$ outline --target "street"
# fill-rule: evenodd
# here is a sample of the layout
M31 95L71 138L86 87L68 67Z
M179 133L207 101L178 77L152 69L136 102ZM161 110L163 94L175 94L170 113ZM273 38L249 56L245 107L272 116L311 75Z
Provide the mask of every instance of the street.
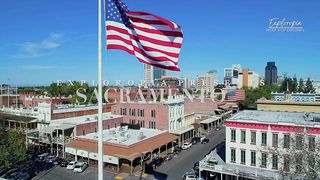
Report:
M175 158L171 160L166 162L156 169L154 174L150 174L146 177L141 179L145 179L172 180L177 180L182 179L183 174L186 172L191 171L194 163L200 161L207 154L216 146L224 140L225 136L225 129L222 127L219 131L215 131L205 137L211 140L206 144L199 143L194 145L188 150L184 150ZM66 170L65 167L56 166L48 170L42 172L32 179L37 180L54 180L59 179L64 180L93 179L98 179L97 174L97 168L89 167L82 173L75 173L71 170ZM108 180L115 179L118 175L106 172L105 171L104 177ZM125 174L120 176L130 180L140 179L139 177L132 175L130 176Z
M177 158L167 162L161 166L156 169L155 171L163 175L156 176L154 179L158 179L177 180L181 179L184 173L191 170L195 162L197 162L204 158L205 155L209 153L212 149L224 140L225 136L225 128L221 126L221 129L212 133L207 136L208 139L210 139L209 143L205 144L197 143L199 144L194 145L189 149L180 153Z

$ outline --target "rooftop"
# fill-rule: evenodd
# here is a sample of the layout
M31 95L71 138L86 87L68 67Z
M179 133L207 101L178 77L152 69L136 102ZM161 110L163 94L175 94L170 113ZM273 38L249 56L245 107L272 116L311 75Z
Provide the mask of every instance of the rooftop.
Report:
M127 125L122 127L118 126L120 127L108 129L103 131L104 136L103 137L103 141L115 144L128 145L126 146L131 145L137 143L141 141L158 135L167 132L165 131L164 131L153 129L139 128L141 129L129 129ZM79 138L93 140L98 140L98 134L96 133L91 133L83 136L79 136Z
M176 140L177 138L176 136L168 133L169 132L163 131L164 132L149 138L145 138L145 139L129 146L126 146L118 144L108 143L104 143L104 153L110 155L122 158L124 158L132 160L138 157L143 153L149 152L159 148L164 145L171 142ZM81 138L77 138L76 140L66 145L67 148L79 149L87 151L93 153L97 153L98 151L97 146L97 142L92 140ZM157 131L159 130L154 130Z
M69 118L59 119L51 121L51 123L58 124L70 124L77 125L87 123L93 122L98 120L98 114L91 114L93 115L80 116ZM117 118L121 117L123 116L117 115L111 115L111 113L109 112L107 113L103 113L103 120Z
M292 124L301 125L320 125L320 113L309 113L289 112L283 112L265 111L249 110L245 110L239 112L235 114L227 120L240 120L261 122L272 123L279 123L279 122Z
M4 113L0 112L0 121L7 120L11 120L25 122L29 122L36 121L36 119L31 117L22 116L9 114Z

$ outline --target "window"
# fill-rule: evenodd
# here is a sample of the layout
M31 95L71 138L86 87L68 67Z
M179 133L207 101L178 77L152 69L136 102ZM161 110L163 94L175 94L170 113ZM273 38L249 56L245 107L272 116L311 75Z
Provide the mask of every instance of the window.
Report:
M262 132L261 137L261 144L264 146L268 145L267 144L267 133L266 132Z
M274 154L272 156L272 168L274 169L278 169L278 155Z
M251 131L251 144L255 145L256 143L256 132L255 131Z
M110 124L108 124L108 129L110 129Z
M137 112L139 118L140 116L140 109L137 109L138 113Z
M290 148L290 135L288 134L284 134L284 143L283 147L286 148Z
M255 166L256 164L256 152L255 151L251 151L251 166Z
M266 153L262 153L261 156L261 166L262 168L266 168L267 164L267 154Z
M97 132L97 128L95 128L95 132Z
M241 150L241 164L245 164L246 160L246 151L245 150Z
M285 172L289 172L290 170L290 159L288 155L286 155L285 157L284 155L284 160L283 169Z
M308 137L309 147L310 152L311 151L315 151L315 137L314 136L310 136Z
M302 150L303 148L303 135L300 135L300 134L296 136L296 149L298 150Z
M246 143L246 131L245 130L241 130L241 143Z
M85 136L86 134L86 130L84 128L82 135Z
M277 148L278 146L278 134L274 133L273 135L272 133L272 147L273 147Z
M117 123L116 122L114 127L116 128L117 127Z
M156 111L155 110L151 110L151 117L154 118L156 117Z
M236 141L236 130L235 129L231 129L231 141L234 142Z
M231 149L231 162L235 163L236 161L236 150L235 149Z

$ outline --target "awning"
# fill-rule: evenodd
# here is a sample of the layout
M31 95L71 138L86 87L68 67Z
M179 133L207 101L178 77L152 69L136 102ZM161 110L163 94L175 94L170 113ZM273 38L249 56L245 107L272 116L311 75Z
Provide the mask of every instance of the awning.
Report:
M218 117L211 117L209 118L204 120L199 123L203 124L209 124L222 118Z
M194 129L194 127L192 126L187 126L189 127L181 128L177 130L170 131L171 134L180 135L185 133Z

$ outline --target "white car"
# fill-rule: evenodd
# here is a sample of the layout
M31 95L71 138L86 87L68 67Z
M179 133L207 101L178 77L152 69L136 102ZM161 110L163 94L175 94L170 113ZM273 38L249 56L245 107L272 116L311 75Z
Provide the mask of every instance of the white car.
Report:
M183 180L198 180L198 177L195 172L187 172L183 175L182 179L183 177Z
M184 150L189 149L192 145L192 143L191 142L187 142L183 144L181 148Z
M80 173L84 171L88 166L88 164L84 162L78 162L77 164L76 162L74 169L73 168L74 172L79 172Z
M73 170L77 162L76 161L72 161L67 165L66 169L72 170L72 168Z

